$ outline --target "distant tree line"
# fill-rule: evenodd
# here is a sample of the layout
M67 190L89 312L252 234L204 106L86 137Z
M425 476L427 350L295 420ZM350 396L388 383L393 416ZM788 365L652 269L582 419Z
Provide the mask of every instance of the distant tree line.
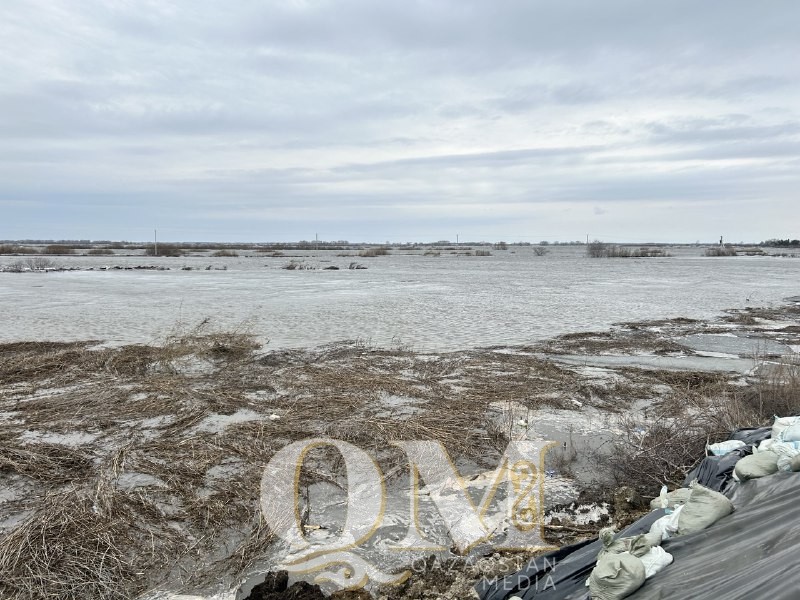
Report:
M800 240L796 239L791 240L787 238L788 239L773 239L767 240L761 243L762 246L777 247L796 247L800 246Z

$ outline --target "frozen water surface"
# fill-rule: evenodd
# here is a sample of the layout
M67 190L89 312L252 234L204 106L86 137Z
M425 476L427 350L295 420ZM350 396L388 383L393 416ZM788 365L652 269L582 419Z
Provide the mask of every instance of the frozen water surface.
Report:
M587 259L580 247L552 247L548 256L536 257L530 247L511 247L509 251L493 250L490 257L455 256L445 251L438 257L405 254L400 249L380 258L337 257L335 251L293 252L320 270L287 271L282 268L292 257L251 256L225 259L199 255L177 258L56 256L61 266L86 268L119 265L158 265L172 268L168 271L82 271L47 273L0 273L1 341L42 339L61 340L95 339L116 344L157 342L180 321L190 326L210 317L219 328L245 324L272 348L307 347L340 340L360 338L382 346L401 343L418 350L441 351L493 345L518 345L569 332L603 329L615 322L671 317L710 318L729 308L775 304L796 293L800 259L758 257L704 258L700 248L672 248L672 258L630 259ZM365 270L348 270L353 260L369 267ZM17 257L0 257L0 264L16 261ZM321 270L330 265L341 267L338 271Z

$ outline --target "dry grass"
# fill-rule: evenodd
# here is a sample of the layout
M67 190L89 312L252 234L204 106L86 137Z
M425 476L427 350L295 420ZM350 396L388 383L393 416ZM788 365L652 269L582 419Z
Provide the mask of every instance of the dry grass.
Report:
M405 460L391 441L432 439L443 443L456 463L465 458L493 469L509 438L508 432L488 415L498 406L515 404L531 410L575 407L575 402L623 414L637 399L659 397L653 390L667 387L644 425L625 418L629 453L616 467L618 476L638 478L647 490L666 478L673 482L699 454L709 432L719 433L796 405L800 390L796 364L766 371L749 391L730 386L727 376L618 368L612 381L599 381L525 351L475 350L431 356L401 348L380 349L360 340L311 349L263 352L244 326L238 331L218 331L207 320L194 327L179 326L155 346L96 347L92 342L0 344L0 414L4 420L0 451L0 485L13 481L37 492L0 506L0 510L28 517L8 533L0 534L0 597L16 600L51 597L97 599L130 597L157 584L187 591L231 581L262 556L273 538L260 516L260 480L265 463L287 443L320 435L351 441L375 456L386 476L404 474ZM570 342L585 343L584 337L571 336ZM66 444L78 432L85 439ZM663 462L646 461L664 455Z
M709 257L732 257L737 255L737 250L731 246L728 245L724 246L715 246L707 248L704 253L704 256Z
M655 405L645 418L625 417L620 422L621 434L616 438L610 450L598 454L597 461L612 474L618 484L631 486L644 495L654 496L663 483L672 487L681 485L686 475L705 454L705 444L727 440L731 432L739 428L770 425L775 415L782 416L800 414L800 363L790 359L771 365L761 365L760 372L747 387L731 385L723 374L659 371L652 375L672 387L672 392Z

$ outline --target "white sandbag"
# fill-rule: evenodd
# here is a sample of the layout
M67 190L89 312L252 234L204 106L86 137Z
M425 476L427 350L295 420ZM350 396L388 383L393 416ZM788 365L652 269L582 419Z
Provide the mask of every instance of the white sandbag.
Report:
M770 448L769 450L761 451L745 457L738 461L734 467L734 471L740 481L759 478L776 473L778 470L777 461L779 456Z
M641 559L627 552L621 553L607 553L600 557L589 578L589 589L593 600L620 600L628 596L641 587L645 580L646 574L644 565Z
M645 568L645 577L648 579L665 568L673 562L673 556L667 552L660 546L653 546L647 554L641 557L641 560Z
M776 416L773 424L771 437L776 440L781 440L783 432L792 426L800 424L800 416L780 417Z
M745 442L738 440L730 440L708 445L706 450L714 456L722 456L736 449L746 446Z
M780 437L780 441L787 442L793 441L794 442L800 442L800 423L797 423L790 426L781 432Z
M674 508L687 502L692 490L688 488L678 488L673 491L657 497L650 501L650 506L651 510L655 510L659 508ZM664 502L666 502L666 506L664 506Z
M695 481L690 485L692 492L688 502L684 505L678 517L678 535L684 535L700 531L710 526L733 511L733 506L728 498L722 494L704 487Z
M676 535L678 528L678 522L680 513L683 509L683 505L679 505L672 513L664 516L657 520L652 524L648 534L646 534L647 539L651 546L660 545L660 542Z
M794 458L800 454L800 449L796 448L794 443L788 442L778 442L771 447L771 451L775 453L778 456L776 465L779 471L784 471L788 472L792 471L792 462Z
M777 439L773 439L769 438L769 439L764 440L756 447L754 447L754 452L761 452L770 449L772 445L778 441Z

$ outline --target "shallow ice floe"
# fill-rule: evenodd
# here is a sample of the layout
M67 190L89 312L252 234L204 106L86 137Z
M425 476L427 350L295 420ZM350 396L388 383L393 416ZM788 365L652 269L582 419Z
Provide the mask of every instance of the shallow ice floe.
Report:
M44 443L74 447L92 443L101 436L100 435L86 432L77 432L61 433L27 430L18 437L21 441Z
M240 409L229 415L214 413L207 416L193 428L195 433L203 432L216 434L223 433L228 426L235 424L248 422L269 420L268 416L261 414L249 409Z

